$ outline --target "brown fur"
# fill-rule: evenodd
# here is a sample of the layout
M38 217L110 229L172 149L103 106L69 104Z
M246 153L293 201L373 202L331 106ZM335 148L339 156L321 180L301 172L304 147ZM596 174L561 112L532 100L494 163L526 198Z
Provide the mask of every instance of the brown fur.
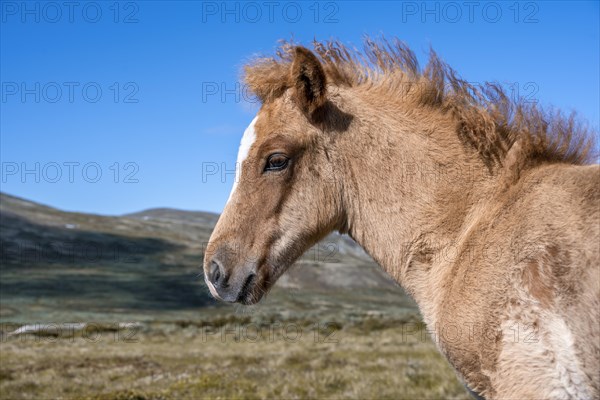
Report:
M592 160L593 137L586 128L579 124L574 113L566 118L559 112L544 112L533 103L513 101L499 85L489 83L479 86L475 86L463 80L432 51L429 64L420 71L415 54L398 39L392 43L384 40L378 42L366 38L364 52L349 49L338 41L314 42L315 51L320 58L327 80L337 86L354 88L366 87L383 95L397 98L416 107L433 107L452 114L459 125L458 133L463 142L475 148L489 167L501 165L508 151L517 140L521 140L518 158L513 163L565 162L576 164L583 164ZM265 104L279 97L298 80L295 74L288 75L288 71L298 48L284 41L275 57L259 58L245 68L245 80L249 87Z
M475 87L463 81L433 54L427 68L419 69L414 54L400 43L366 41L364 52L350 50L337 42L314 43L315 53L284 43L276 57L259 59L246 68L246 81L263 102L255 127L256 138L244 163L240 180L213 233L210 252L205 255L205 272L216 258L223 266L230 288L239 288L247 277L257 274L245 303L256 303L298 256L332 230L350 234L375 260L415 298L437 345L471 389L488 398L591 398L600 396L600 167L586 164L591 158L592 137L575 119L510 100L495 84ZM267 159L272 153L285 154L291 159L288 168L274 173L263 170ZM448 332L461 333L457 339Z

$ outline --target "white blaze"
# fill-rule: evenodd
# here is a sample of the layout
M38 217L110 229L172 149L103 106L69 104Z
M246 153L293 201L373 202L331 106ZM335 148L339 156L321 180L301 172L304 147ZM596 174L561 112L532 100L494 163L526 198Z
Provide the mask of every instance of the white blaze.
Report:
M256 138L254 127L258 117L255 117L250 124L246 129L244 133L239 147L236 165L236 173L234 183L229 198L227 202L231 200L236 189L237 185L241 178L242 174L242 166L243 162L247 157L250 149Z

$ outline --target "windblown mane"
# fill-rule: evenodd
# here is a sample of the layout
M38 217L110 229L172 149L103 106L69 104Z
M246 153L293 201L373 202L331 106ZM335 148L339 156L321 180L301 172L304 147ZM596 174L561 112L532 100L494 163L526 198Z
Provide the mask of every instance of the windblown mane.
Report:
M362 51L349 48L338 41L313 42L313 50L322 63L329 84L346 87L364 86L385 91L387 95L400 97L416 107L434 107L455 117L459 127L458 134L463 143L476 149L490 170L501 167L507 163L519 165L518 169L534 164L545 162L584 164L592 161L595 135L572 114L567 116L559 111L545 110L535 104L519 99L511 99L502 87L493 83L474 85L463 80L432 51L427 65L423 68L419 67L415 54L403 43L398 40L390 42L384 39L374 40L365 38ZM245 81L251 91L263 102L269 102L282 95L290 86L288 79L294 44L284 40L273 57L258 58L245 67ZM510 149L514 155L506 156Z

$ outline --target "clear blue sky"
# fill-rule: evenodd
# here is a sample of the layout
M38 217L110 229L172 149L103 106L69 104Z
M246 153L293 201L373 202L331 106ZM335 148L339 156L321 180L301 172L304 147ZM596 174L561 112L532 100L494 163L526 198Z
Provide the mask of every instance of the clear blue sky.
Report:
M152 1L126 2L79 2L72 9L60 2L36 2L2 1L1 46L1 145L2 191L68 210L115 215L157 206L221 212L233 183L233 174L228 174L224 181L216 174L203 179L202 168L217 162L233 169L240 137L255 113L257 105L235 94L222 92L223 87L234 92L242 63L256 53L271 53L278 39L294 37L299 42L334 37L359 46L363 34L397 36L410 45L424 63L430 45L468 81L480 82L488 80L517 85L521 95L568 110L575 109L597 129L599 125L599 2L478 2L470 9L467 2L249 2L168 2ZM34 172L22 175L23 167Z

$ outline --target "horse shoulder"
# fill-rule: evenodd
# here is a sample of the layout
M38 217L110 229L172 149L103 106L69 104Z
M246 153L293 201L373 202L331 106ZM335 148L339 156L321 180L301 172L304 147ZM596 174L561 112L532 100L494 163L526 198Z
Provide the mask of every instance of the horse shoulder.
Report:
M441 349L473 389L487 397L517 396L523 398L588 398L599 395L600 329L597 322L600 317L599 231L598 202L600 198L597 186L592 184L600 170L596 167L555 168L530 174L503 202L503 206L497 207L486 216L484 211L460 245L462 252L451 265L443 266L451 271L444 283L448 289L437 310L436 323L443 327L449 323L483 327L478 333L458 343L451 343L438 334Z

